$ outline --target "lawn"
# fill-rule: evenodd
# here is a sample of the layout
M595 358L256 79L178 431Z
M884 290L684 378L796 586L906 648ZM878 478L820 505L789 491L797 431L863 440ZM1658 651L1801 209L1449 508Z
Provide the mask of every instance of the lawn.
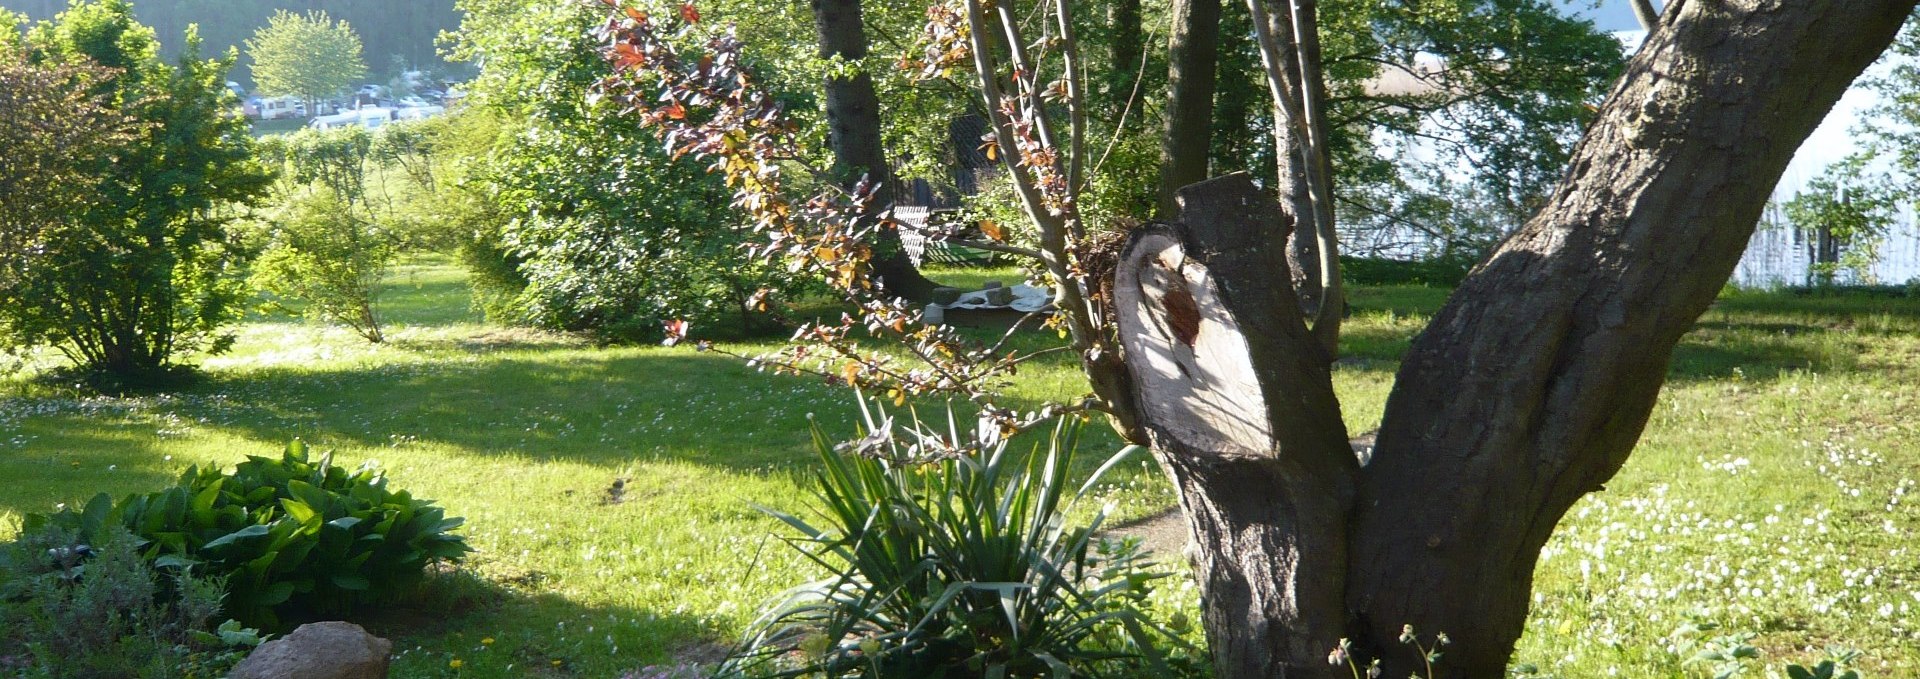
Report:
M429 260L405 267L390 280L382 308L394 326L387 346L371 346L347 332L278 317L249 318L232 353L205 359L209 381L178 395L134 398L92 397L21 376L0 382L0 536L14 533L21 516L105 491L117 494L161 486L189 464L227 464L301 437L350 464L377 459L396 484L464 516L477 554L467 567L435 579L422 601L399 603L366 623L397 642L396 677L613 677L644 665L705 658L737 636L760 603L809 574L754 504L804 512L810 421L837 435L851 434L857 414L851 395L813 380L769 377L725 357L657 347L599 347L565 336L489 326L468 309L463 275L447 262ZM1920 301L1852 298L1805 299L1753 294L1724 298L1685 341L1644 441L1619 478L1575 508L1549 545L1535 578L1535 611L1515 659L1553 676L1707 676L1684 659L1719 636L1750 634L1766 665L1817 659L1828 643L1860 647L1872 677L1920 676L1920 512L1914 506L1920 459L1912 384L1920 381ZM1399 355L1446 293L1428 288L1360 288L1336 379L1349 425L1358 434L1377 423ZM1104 490L1123 518L1147 516L1172 505L1159 473L1142 459L1122 467ZM1058 360L1023 371L1012 391L1030 401L1085 391L1072 366ZM1104 453L1118 441L1094 426L1091 452ZM1010 272L964 272L953 279L1012 278ZM728 345L748 354L766 345Z

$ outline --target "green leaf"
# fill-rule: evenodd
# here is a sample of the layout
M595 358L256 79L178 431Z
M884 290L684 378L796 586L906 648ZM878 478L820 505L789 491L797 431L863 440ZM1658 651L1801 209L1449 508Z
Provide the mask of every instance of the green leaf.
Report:
M308 524L319 524L319 515L306 503L298 500L288 499L281 499L280 504L294 521L304 526Z
M363 591L370 588L370 582L364 577L358 575L344 574L337 574L330 577L330 581L337 587L341 589L353 591Z
M257 601L258 605L269 607L277 606L289 600L294 592L294 584L290 582L278 582L269 586L261 595Z
M209 542L202 547L206 550L216 550L224 548L243 540L265 537L269 534L270 530L268 526L256 524L238 530Z

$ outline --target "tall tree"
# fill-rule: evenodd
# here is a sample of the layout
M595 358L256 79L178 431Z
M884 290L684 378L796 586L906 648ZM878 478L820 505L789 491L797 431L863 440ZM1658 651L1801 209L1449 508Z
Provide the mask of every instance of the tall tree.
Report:
M860 0L811 0L821 57L854 67L853 73L839 72L829 75L824 85L829 144L835 160L835 169L848 186L864 181L875 183L869 203L876 214L889 209L899 190L882 142L881 108L871 75L857 65L867 54L869 48ZM929 296L935 284L920 273L902 246L897 231L884 227L876 240L876 253L871 262L877 282L888 295L905 299L922 300Z
M1144 35L1140 0L1112 0L1108 6L1109 52L1106 100L1121 103L1115 110L1122 108L1129 99L1134 96L1139 80L1138 66L1142 60L1144 52Z
M1229 679L1347 676L1326 661L1335 644L1395 677L1425 670L1420 651L1396 642L1404 625L1452 637L1436 677L1501 677L1526 617L1532 573L1542 546L1571 504L1605 484L1628 458L1650 414L1674 348L1727 280L1792 152L1880 52L1920 0L1738 0L1675 2L1606 101L1545 206L1468 278L1418 338L1399 371L1376 446L1364 461L1351 449L1331 380L1338 267L1322 266L1318 321L1302 310L1287 238L1313 239L1320 263L1328 260L1326 104L1312 0L1251 0L1267 78L1285 130L1280 156L1297 159L1304 181L1280 181L1280 201L1237 175L1181 188L1177 217L1132 231L1114 264L1082 229L1075 171L1083 130L1053 125L1050 117L1085 105L1072 88L1050 84L1076 75L1077 44L1059 32L1028 39L1023 18L1070 14L1067 2L1042 3L1031 15L1007 1L968 0L930 10L927 54L943 68L971 60L1003 161L1037 234L1033 251L1055 285L1055 319L1090 379L1091 397L1061 407L1105 413L1130 440L1150 444L1171 474L1189 525L1216 674ZM651 19L636 12L611 22L609 54L621 70L648 70L666 91L623 96L687 140L677 148L719 154L745 199L765 205L766 231L804 266L819 267L861 250L831 209L797 217L757 158L778 157L782 139L757 125L777 107L736 77L737 43L716 42L718 55L680 53ZM832 345L836 378L866 387L961 394L983 403L989 438L1045 420L1048 414L994 407L983 376L1018 364L877 304L864 304L859 317L808 333ZM907 337L928 367L907 373L843 340L858 323ZM696 96L724 110L690 123L653 103Z
M309 114L314 111L313 103L318 100L337 95L367 74L360 38L345 21L334 22L324 11L296 14L282 10L278 12L246 42L246 51L252 62L252 70L258 91L268 95L296 95L307 101Z

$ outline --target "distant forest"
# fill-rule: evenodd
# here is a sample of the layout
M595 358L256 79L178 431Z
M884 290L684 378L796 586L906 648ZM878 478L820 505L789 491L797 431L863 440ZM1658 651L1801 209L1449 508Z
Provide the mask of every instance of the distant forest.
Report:
M230 46L244 49L244 42L279 9L303 13L310 10L323 10L334 19L347 21L361 38L370 77L385 80L395 74L396 57L410 68L445 71L448 65L439 56L438 35L458 28L461 18L453 0L131 0L138 18L156 29L168 56L176 54L187 25L198 24L209 55L221 52ZM0 0L0 8L21 12L36 20L50 19L69 5L68 0ZM243 53L232 79L250 85L249 63Z

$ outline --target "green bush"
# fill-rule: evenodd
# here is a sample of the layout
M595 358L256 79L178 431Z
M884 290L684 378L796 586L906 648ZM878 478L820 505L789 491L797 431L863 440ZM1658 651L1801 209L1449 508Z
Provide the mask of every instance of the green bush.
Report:
M397 256L397 242L377 224L363 218L331 193L319 193L291 199L277 216L271 242L253 267L253 284L270 295L268 305L283 311L299 312L313 320L343 325L373 343L386 340L375 306L381 281Z
M127 0L89 0L74 3L54 21L37 24L27 36L33 54L51 63L111 69L94 87L113 114L135 120L133 134L102 154L97 148L69 149L89 154L79 159L91 185L58 188L78 205L62 219L35 223L6 239L29 245L0 272L0 337L22 345L51 347L68 357L85 378L107 391L165 386L187 373L175 361L198 350L219 354L233 339L221 329L242 314L244 295L237 271L246 258L228 227L241 206L257 203L271 184L271 172L255 161L249 129L225 83L232 58L200 59L200 41L190 30L181 43L183 57L172 65L159 59L157 35L137 22Z
M279 459L251 456L227 475L216 469L188 468L175 487L114 502L103 493L81 510L29 516L24 526L30 532L56 526L86 536L120 525L146 541L141 553L159 567L190 565L203 574L227 578L226 614L250 625L276 629L287 614L344 615L363 605L389 602L408 593L423 579L427 566L440 560L459 561L471 550L461 536L449 532L463 523L429 502L387 488L384 476L368 465L352 472L331 464L330 455L313 463L304 444L295 441Z
M1068 522L1071 506L1093 486L1100 472L1076 491L1067 485L1078 435L1075 423L1061 423L1043 449L1019 456L1002 440L965 452L970 446L944 447L949 452L926 459L924 446L896 444L884 422L856 453L838 452L815 428L814 443L824 466L818 477L823 524L768 510L805 536L791 542L830 574L827 579L794 589L757 622L743 653L726 667L729 674L756 676L966 677L1173 676L1175 664L1187 670L1202 662L1176 636L1154 625L1143 612L1156 574L1140 556L1138 544L1095 537L1104 513L1097 511L1085 525ZM1178 661L1168 659L1161 644L1181 646ZM1124 450L1105 463L1108 469L1128 452Z
M1363 285L1423 285L1449 288L1459 286L1476 262L1464 259L1453 258L1407 261L1380 258L1344 257L1340 258L1343 281L1348 284Z
M78 533L58 525L26 533L0 549L0 676L63 678L121 677L125 678L220 677L261 641L257 633L230 621L213 631L206 626L220 610L223 593L220 579L197 576L185 568L157 568L139 555L141 540L116 525L97 531L98 540L81 540Z
M777 328L752 300L761 287L787 292L799 289L790 275L743 249L740 228L747 223L723 180L690 157L677 162L663 149L658 133L616 113L617 106L589 95L606 74L606 61L592 30L604 22L604 12L589 4L470 1L454 54L479 65L479 75L468 87L477 115L497 125L487 147L451 150L470 155L468 181L480 188L491 223L470 228L462 259L476 270L478 300L493 320L587 334L603 341L658 341L665 320L687 320L703 331L737 328L744 335Z

